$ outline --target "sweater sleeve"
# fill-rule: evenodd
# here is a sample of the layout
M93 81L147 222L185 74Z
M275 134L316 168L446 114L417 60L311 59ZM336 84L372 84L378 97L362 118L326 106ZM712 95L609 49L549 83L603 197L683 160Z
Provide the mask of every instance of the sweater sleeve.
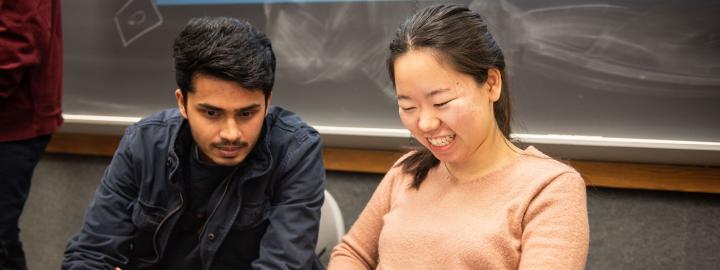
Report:
M35 66L40 64L40 56L37 47L38 43L36 33L47 30L41 28L40 19L35 10L40 2L27 0L21 1L12 1L0 0L0 40L0 97L6 97L11 95L17 87L20 82L25 71L28 67Z
M375 269L378 262L378 246L379 236L383 226L383 218L390 208L393 185L396 177L399 177L401 168L393 167L385 176L376 189L368 203L358 218L349 231L342 239L340 243L333 250L327 270L371 269Z
M589 246L589 230L586 197L586 188L582 177L576 172L563 173L547 184L535 197L530 203L523 218L522 249L521 257L518 269L584 269Z

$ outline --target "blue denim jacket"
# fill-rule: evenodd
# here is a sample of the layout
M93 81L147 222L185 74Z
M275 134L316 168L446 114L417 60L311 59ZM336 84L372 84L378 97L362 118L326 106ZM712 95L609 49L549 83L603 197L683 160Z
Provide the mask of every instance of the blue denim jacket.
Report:
M314 250L316 244L325 178L319 134L293 113L278 107L270 107L256 146L228 181L224 181L211 197L209 206L215 205L200 236L200 255L204 269L322 269ZM61 269L157 269L156 263L161 260L170 235L178 220L183 202L183 168L190 149L192 137L186 121L175 109L160 112L138 122L127 129L116 152L97 189L93 200L87 210L81 231L68 242Z

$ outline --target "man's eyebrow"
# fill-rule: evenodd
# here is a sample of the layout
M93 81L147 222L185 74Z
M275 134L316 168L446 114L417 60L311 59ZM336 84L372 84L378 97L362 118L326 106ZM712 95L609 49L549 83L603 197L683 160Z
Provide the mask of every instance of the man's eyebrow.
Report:
M260 109L261 105L256 103L248 106L243 107L238 109L235 109L235 112L239 112L255 110Z
M217 111L223 111L223 109L206 103L200 103L196 105L198 106L196 107L201 107L203 109Z
M224 111L224 109L219 107L215 106L205 103L201 103L197 104L197 106L203 109L217 111ZM240 108L234 110L235 112L239 112L251 110L255 110L260 109L261 105L256 103Z

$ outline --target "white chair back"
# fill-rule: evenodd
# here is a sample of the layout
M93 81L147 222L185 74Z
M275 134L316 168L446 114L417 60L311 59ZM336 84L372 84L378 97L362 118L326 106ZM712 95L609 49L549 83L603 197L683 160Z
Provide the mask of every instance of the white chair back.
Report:
M340 241L345 232L344 222L341 211L334 197L326 190L324 194L325 198L324 203L321 209L321 215L318 239L316 248L316 252L320 257L321 261L327 262L332 251L332 250Z

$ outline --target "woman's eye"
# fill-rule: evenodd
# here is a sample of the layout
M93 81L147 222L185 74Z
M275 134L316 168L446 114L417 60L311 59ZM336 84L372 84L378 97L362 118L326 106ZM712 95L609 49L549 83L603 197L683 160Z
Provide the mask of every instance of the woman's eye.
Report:
M400 106L401 110L406 111L410 111L416 108L414 107L401 107Z
M441 107L442 107L447 104L451 101L453 100L449 100L441 103L435 104L433 106L438 108Z

